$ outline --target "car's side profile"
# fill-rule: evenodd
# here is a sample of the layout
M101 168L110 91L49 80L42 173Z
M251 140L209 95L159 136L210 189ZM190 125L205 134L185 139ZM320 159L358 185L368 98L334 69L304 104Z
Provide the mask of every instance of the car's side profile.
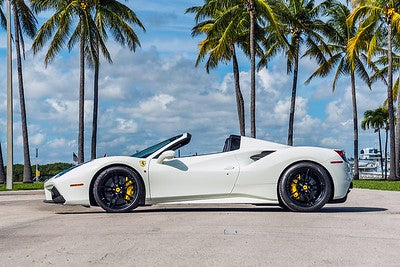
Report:
M294 211L316 211L329 202L344 202L351 186L352 174L348 163L342 151L315 147L293 147L247 137L232 135L226 139L224 150L220 153L175 158L175 151L190 142L191 134L185 133L166 140L131 156L121 156L101 158L72 168L52 178L45 183L46 201L68 205L99 206L109 212L127 212L141 205L150 205L162 203L231 203L268 204L273 203Z

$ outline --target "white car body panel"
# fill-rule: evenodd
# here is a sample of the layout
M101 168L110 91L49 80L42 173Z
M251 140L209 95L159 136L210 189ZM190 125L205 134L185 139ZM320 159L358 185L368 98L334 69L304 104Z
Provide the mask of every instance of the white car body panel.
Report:
M150 160L149 170L150 184L152 200L156 202L161 198L185 197L192 196L201 196L227 194L232 191L239 174L239 164L233 152L223 153L190 157L179 158L171 160L167 160L162 164L157 163L155 159Z
M145 204L170 203L251 203L255 204L266 203L278 203L277 190L277 185L281 175L287 167L297 162L306 161L317 163L325 168L331 176L334 188L333 199L343 199L347 194L352 178L350 167L334 150L314 147L293 147L246 137L241 137L239 149L227 152L189 157L175 158L158 163L156 157L172 145L188 138L189 134L183 134L180 138L155 152L146 158L138 158L123 156L107 157L94 160L77 167L58 177L54 177L45 183L45 194L47 202L52 200L52 190L54 186L65 200L64 205L78 205L91 206L90 190L97 175L103 170L111 166L118 165L128 166L133 169L142 177L146 191ZM264 151L275 151L256 161L249 157L260 153Z

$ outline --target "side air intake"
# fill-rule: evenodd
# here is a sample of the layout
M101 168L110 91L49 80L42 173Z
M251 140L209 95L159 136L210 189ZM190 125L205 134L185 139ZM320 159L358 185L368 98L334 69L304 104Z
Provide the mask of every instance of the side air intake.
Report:
M249 157L253 160L256 161L276 151L263 151L260 153Z

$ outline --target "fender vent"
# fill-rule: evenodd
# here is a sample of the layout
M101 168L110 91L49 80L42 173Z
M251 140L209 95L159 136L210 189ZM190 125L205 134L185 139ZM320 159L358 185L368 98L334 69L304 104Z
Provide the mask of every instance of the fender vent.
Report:
M253 155L254 156L250 156L251 159L255 161L256 161L276 151L262 151L261 153Z

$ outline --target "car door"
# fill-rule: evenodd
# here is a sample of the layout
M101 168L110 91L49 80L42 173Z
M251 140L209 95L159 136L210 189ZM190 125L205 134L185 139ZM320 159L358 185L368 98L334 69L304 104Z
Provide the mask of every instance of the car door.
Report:
M151 196L152 200L159 198L181 198L185 199L196 198L207 195L224 195L229 194L232 190L239 174L239 165L234 153L230 152L222 153L180 158L176 158L158 163L156 158L151 160L149 166L149 176Z

